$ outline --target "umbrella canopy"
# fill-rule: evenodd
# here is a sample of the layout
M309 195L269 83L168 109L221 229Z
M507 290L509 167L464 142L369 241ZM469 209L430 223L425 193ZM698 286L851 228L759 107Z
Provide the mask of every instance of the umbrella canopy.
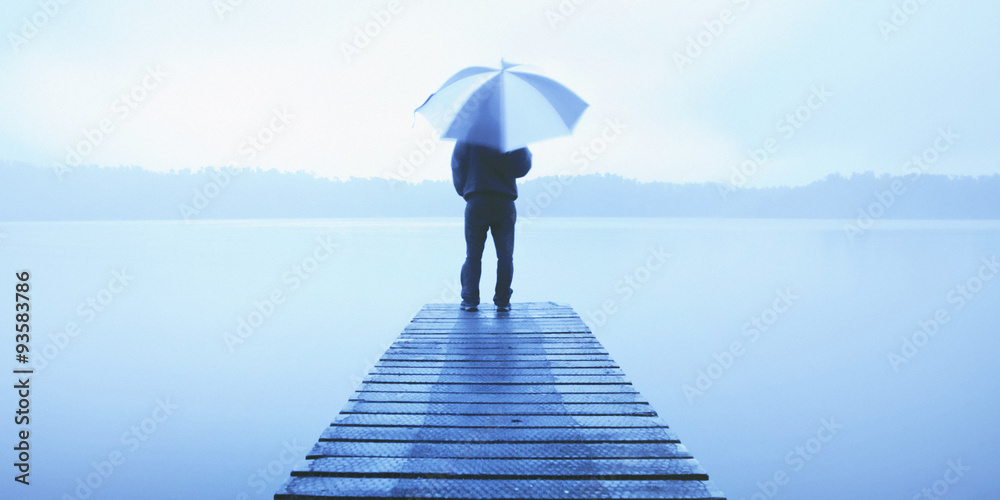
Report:
M570 134L588 104L563 85L522 65L512 64L502 60L500 69L484 67L469 67L458 72L447 81L417 109L443 137L490 147L505 152L521 148L530 143Z

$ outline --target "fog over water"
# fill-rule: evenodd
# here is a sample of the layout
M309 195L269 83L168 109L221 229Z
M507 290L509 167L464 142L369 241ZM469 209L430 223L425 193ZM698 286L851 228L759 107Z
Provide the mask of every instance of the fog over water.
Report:
M937 484L949 487L948 498L986 498L1000 493L996 481L998 434L994 423L1000 374L996 364L999 290L993 278L1000 245L997 221L881 221L850 242L840 220L554 219L537 218L518 227L513 301L555 301L572 305L718 485L733 500L772 490L776 498L909 498ZM179 498L196 492L199 498L269 498L341 408L363 375L425 302L457 300L457 278L464 251L460 219L7 223L0 248L7 271L31 271L35 373L32 383L32 486L26 491L4 482L4 498L82 497L89 474L94 498ZM486 250L482 290L492 290L492 249ZM92 474L107 471L112 457L119 462L106 479ZM8 418L3 433L15 432Z

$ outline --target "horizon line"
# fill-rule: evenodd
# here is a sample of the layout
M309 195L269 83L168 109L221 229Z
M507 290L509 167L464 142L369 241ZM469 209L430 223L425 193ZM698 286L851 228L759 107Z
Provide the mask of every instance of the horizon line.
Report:
M738 187L727 181L694 181L644 180L614 172L597 172L587 173L543 175L526 179L523 182L547 179L597 177L610 177L642 184L701 185L718 185L729 186L733 189L763 189L804 187L833 178L850 180L855 176L872 176L877 179L886 178L903 178L928 176L937 177L946 177L950 180L979 180L983 178L1000 177L1000 173L980 174L917 173L911 172L897 174L888 172L878 173L872 170L843 173L833 172L802 184L786 184L755 186L742 185ZM278 168L266 168L258 166L223 166L205 165L197 167L188 167L164 171L151 169L138 165L109 165L88 164L69 167L71 171L79 169L113 170L137 168L146 173L162 175L197 175L210 171L219 172L225 170L234 170L253 173L274 172L280 174L306 174L317 180L344 183L359 180L382 180L392 183L402 183L412 186L418 186L424 183L448 183L449 179L423 179L415 181L390 174L386 176L367 176L329 177L310 170L286 170ZM23 166L42 170L49 169L56 170L55 166L48 167L27 161L7 159L0 159L0 163L10 165L19 164Z

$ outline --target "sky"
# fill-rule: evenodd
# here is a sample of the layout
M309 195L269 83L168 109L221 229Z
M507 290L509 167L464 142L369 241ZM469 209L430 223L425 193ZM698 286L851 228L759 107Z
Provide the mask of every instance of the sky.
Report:
M126 1L10 0L0 15L0 160L28 162L58 170L79 164L134 165L157 171L230 165L308 172L331 178L380 177L414 181L449 178L452 141L443 140L414 110L453 73L467 66L499 66L501 59L530 64L569 87L590 104L572 135L531 145L535 164L529 176L612 173L643 181L724 182L742 186L802 185L830 174L920 172L955 175L1000 174L996 137L1000 136L1000 30L1000 3L987 1L813 0L608 1L579 0L506 2L438 1L266 2L262 0ZM915 154L927 159L918 165L910 161Z

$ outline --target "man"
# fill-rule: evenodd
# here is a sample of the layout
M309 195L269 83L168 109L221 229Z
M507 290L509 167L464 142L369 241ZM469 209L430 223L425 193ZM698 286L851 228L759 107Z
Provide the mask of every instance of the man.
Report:
M531 154L526 147L506 153L487 147L458 141L453 152L452 165L453 180L456 190L467 202L465 213L465 236L467 247L467 256L461 271L462 297L461 310L476 311L479 303L479 282L481 274L481 261L486 239L487 229L491 232L497 255L497 276L495 294L493 300L497 310L501 312L509 311L512 288L514 232L516 217L514 201L517 197L516 179L525 176L531 167Z

